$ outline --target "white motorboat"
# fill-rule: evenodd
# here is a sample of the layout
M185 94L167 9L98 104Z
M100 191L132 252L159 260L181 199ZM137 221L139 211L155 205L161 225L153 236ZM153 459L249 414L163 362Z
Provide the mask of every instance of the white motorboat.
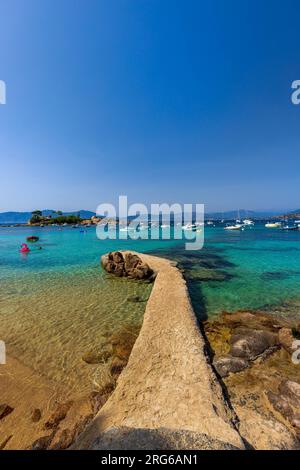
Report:
M250 219L245 219L244 221L243 219L243 224L246 225L250 226L253 225L254 225L254 221L253 221Z
M244 227L243 224L239 223L238 223L234 225L229 225L224 227L225 230L240 230Z
M279 228L281 227L281 223L279 222L269 222L265 224L265 227L268 228Z

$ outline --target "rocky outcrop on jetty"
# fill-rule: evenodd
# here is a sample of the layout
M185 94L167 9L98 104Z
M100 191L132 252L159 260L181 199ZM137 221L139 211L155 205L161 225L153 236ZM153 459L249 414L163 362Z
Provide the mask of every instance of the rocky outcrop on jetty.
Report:
M224 385L230 401L239 418L239 432L255 449L291 449L300 447L300 365L291 359L294 353L300 325L284 317L275 316L262 312L244 312L232 314L225 313L217 320L204 322L203 326L211 349L211 359L216 371Z
M150 268L148 264L141 259L137 254L129 252L123 252L115 251L102 256L101 259L101 263L103 267L107 272L115 275L119 277L127 277L132 279L153 281L155 277L154 271Z
M127 365L119 376L115 390L96 416L76 441L72 447L76 449L197 449L244 449L245 445L236 427L236 415L224 396L222 388L207 358L205 341L199 329L190 301L186 285L181 273L170 261L150 256L126 252L110 253L102 262L108 271L123 275L128 270L125 266L128 260L140 261L133 268L144 266L147 278L151 277L150 272L157 273L152 292L147 304L142 328L133 348Z

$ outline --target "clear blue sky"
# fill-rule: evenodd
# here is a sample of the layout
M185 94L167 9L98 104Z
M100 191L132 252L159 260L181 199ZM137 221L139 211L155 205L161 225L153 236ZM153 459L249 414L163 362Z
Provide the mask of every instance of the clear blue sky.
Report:
M258 209L298 208L300 179L300 108L291 104L291 82L300 78L300 2L296 0L47 0L1 0L0 57L0 78L7 84L7 104L0 107L0 211L45 208L68 210L84 208L94 210L100 202L114 202L119 194L127 194L131 202L203 202L209 210L240 208Z

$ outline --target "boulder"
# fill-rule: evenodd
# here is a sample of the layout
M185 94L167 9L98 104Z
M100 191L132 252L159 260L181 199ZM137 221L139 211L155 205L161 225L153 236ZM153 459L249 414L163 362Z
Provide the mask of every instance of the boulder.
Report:
M237 406L235 409L237 413L239 421L238 428L240 433L247 442L256 450L284 450L299 449L299 443L295 434L284 425L270 416L263 415L252 409L245 407Z
M117 251L118 252L111 252L101 257L101 263L104 269L109 273L111 273L119 277L127 277L132 279L143 280L154 280L154 273L152 269L147 265L149 264L143 262L139 256L133 253L129 252L122 253Z
M271 352L278 348L279 343L277 334L264 330L254 330L246 328L238 328L232 336L230 341L231 345L230 350L230 354L233 356L243 358L250 360L254 360L262 354L270 353Z
M214 360L213 365L218 373L221 377L225 377L229 375L229 373L234 373L239 372L243 370L249 366L249 361L246 359L238 357L234 357L229 355L221 357L220 357Z
M278 388L279 393L275 393L269 390L266 395L270 403L276 411L282 415L287 421L289 421L299 435L300 433L300 384L289 380L281 382Z
M279 341L281 345L287 352L291 354L293 353L293 349L292 346L295 339L290 328L281 328L279 331L278 335Z

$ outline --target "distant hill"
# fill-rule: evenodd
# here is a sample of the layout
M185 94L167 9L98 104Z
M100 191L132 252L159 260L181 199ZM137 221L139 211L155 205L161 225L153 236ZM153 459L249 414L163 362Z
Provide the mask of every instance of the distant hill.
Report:
M280 218L285 219L283 218L300 219L300 209L299 209L280 215Z
M206 213L205 215L205 219L221 219L234 220L238 218L238 213L240 218L241 219L251 218L258 219L262 219L270 217L274 217L278 215L279 211L255 211L240 209L242 210L235 210L222 212L218 212Z
M32 212L14 212L6 212L0 213L0 224L22 224L27 223L30 218L31 218ZM91 211L83 210L78 211L70 212L63 212L63 215L79 215L83 219L88 219L95 215L95 213ZM45 216L51 215L55 216L54 210L43 210L42 213Z

